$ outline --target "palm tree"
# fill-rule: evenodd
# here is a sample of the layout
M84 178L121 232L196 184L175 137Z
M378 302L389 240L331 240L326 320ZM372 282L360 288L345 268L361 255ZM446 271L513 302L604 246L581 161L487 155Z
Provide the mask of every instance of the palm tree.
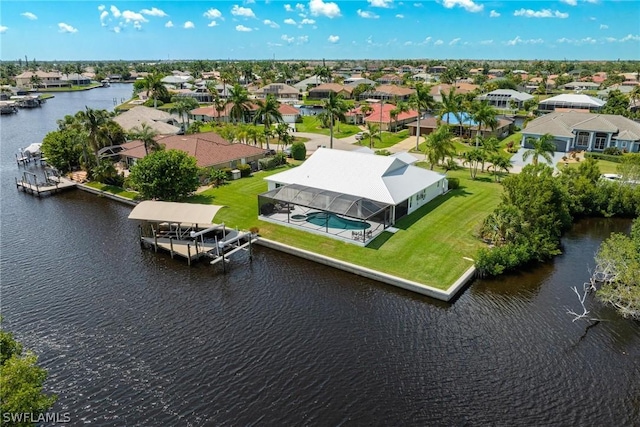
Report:
M178 98L174 97L172 101L174 102L173 107L168 111L171 113L176 113L181 118L183 130L187 131L186 130L190 125L189 114L191 110L195 109L198 105L197 101L193 98L189 97L182 97ZM187 118L186 128L185 125L185 114Z
M436 105L434 98L430 94L429 87L424 85L420 82L418 82L415 87L416 92L412 96L409 102L411 106L417 110L418 114L416 136L416 149L417 151L420 141L420 121L423 112L433 110Z
M484 171L484 167L485 161L492 157L493 155L498 153L500 149L500 143L497 138L493 137L486 139L482 141L482 145L481 150L483 156L482 165L482 171ZM478 148L476 145L476 149Z
M161 147L155 138L159 133L153 129L146 123L142 123L141 127L134 127L130 133L129 132L129 137L134 140L140 140L144 145L145 155L149 155L149 151L156 151L162 148Z
M333 126L335 120L345 120L345 114L348 108L341 95L336 94L335 92L331 91L328 99L324 100L323 105L325 112L328 116L329 120L330 132L330 148L333 148Z
M154 101L154 108L157 108L157 102L158 98L164 97L169 94L162 81L163 76L158 73L153 73L146 76L142 81L143 89L146 90L146 94L147 98L151 95Z
M511 160L505 156L495 153L487 159L491 164L487 168L487 170L493 170L493 172L496 182L499 182L499 172L503 169L507 174L512 166Z
M366 127L367 125L367 132L363 135L363 139L368 138L369 140L369 148L373 149L374 146L373 141L374 138L379 140L381 142L381 138L379 130L380 126L380 125L371 122L367 122Z
M273 123L279 123L283 122L283 117L279 110L280 105L276 98L272 94L268 94L265 100L257 100L258 108L255 115L254 123L262 122L265 128L270 131ZM267 149L269 149L269 134L265 133Z
M39 87L42 83L42 79L35 73L31 75L30 79L30 83L32 88L36 88Z
M461 158L462 156L463 164L469 164L470 175L472 179L475 179L477 175L478 167L483 158L482 152L477 149L473 149L469 151L462 153Z
M523 153L522 157L523 161L527 161L528 157L532 157L532 163L535 167L538 163L539 157L541 157L547 161L547 163L551 164L553 160L553 154L555 154L556 146L554 142L554 136L547 133L536 139L528 137L526 141L533 147Z
M454 146L451 133L448 126L443 126L441 125L433 132L426 137L425 158L429 160L431 170L433 170L434 166L454 152Z
M360 106L360 111L362 114L364 120L364 117L369 115L373 110L373 106L372 108L369 104L365 103Z
M441 107L439 112L441 117L446 114L447 119L446 120L447 125L449 125L450 119L450 115L453 114L458 120L460 124L462 122L460 114L462 106L461 99L459 95L455 92L455 86L451 86L451 87L448 93L441 91L440 90L440 94L442 98L442 102Z
M398 117L401 113L410 111L409 110L409 104L401 101L396 104L396 108L395 108L389 113L394 117L392 117L395 123L394 124L394 132L397 132Z
M255 125L250 125L247 129L247 138L252 140L253 141L253 145L257 145L259 137L259 128ZM260 148L262 148L262 144L261 143Z
M229 113L235 124L239 121L245 122L245 114L249 109L250 102L248 92L245 88L238 84L235 84L229 91L229 97L227 103L232 105Z
M286 123L279 123L275 130L282 150L288 145L292 138L290 131L289 125Z
M479 146L479 136L482 126L488 127L492 130L495 130L498 124L496 117L497 113L493 107L486 102L475 102L471 104L471 118L477 123L476 138L476 148L480 147Z
M86 111L79 111L75 116L79 125L87 134L89 144L93 151L96 159L96 162L99 163L99 158L98 151L103 146L106 139L105 130L106 123L111 120L110 113L105 110L97 110L86 107Z
M217 91L214 95L213 100L213 107L216 111L217 115L217 122L220 123L220 120L221 114L226 108L226 101L220 97Z

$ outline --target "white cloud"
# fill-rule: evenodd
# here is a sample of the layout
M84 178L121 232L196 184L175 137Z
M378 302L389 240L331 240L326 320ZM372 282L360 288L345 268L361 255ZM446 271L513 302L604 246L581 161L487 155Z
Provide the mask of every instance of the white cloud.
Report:
M288 25L297 25L297 23L294 19L290 18L288 18L283 21L283 22Z
M617 42L617 39L613 37L607 37L604 39L608 42Z
M310 0L309 5L309 10L313 16L325 16L329 18L333 18L341 16L340 10L337 4L333 2L328 2L326 3L322 0Z
M443 0L442 4L446 8L450 9L457 6L462 8L470 12L474 13L482 11L485 6L477 4L472 0Z
M576 6L577 4L577 0L560 0L560 2L564 3L571 6Z
M413 6L417 8L419 8L423 7L423 4L421 3L414 3Z
M489 45L493 44L493 40L483 40L479 42L481 45Z
M217 21L213 20L215 21L212 21L206 26L211 27L216 27L218 25Z
M109 13L105 10L103 10L100 15L100 18L101 26L106 26L106 18L108 17Z
M186 29L191 29L195 28L195 26L193 22L191 21L187 21L183 24L183 28Z
M410 46L413 45L413 42L411 41L407 41L403 44L406 46Z
M312 19L308 19L306 18L301 21L300 22L301 25L312 25L316 23L316 21Z
M331 43L337 43L339 41L340 37L336 35L331 35L328 37L328 41Z
M494 10L491 10L490 13L490 18L496 18L501 16L502 15L498 12Z
M119 18L121 15L121 13L117 7L113 5L111 5L110 10L112 14L115 18Z
M255 4L255 0L245 0L244 3L247 4Z
M599 0L584 0L588 3L595 4L599 3Z
M430 36L426 37L422 43L422 44L426 44L425 45L430 43L432 39L432 38L433 37Z
M608 25L602 24L601 23L600 28L601 30L605 30L609 28Z
M304 44L308 42L308 36L306 35L302 36L300 36L297 38L298 44Z
M375 13L368 11L364 11L360 9L358 9L357 12L358 16L365 19L378 19L379 17L380 16L375 14Z
M106 8L106 6L104 5L99 5L98 8L99 11L104 11Z
M72 26L68 24L64 23L60 22L62 23L58 23L59 31L63 33L74 33L78 32L78 30Z
M243 32L251 32L252 30L252 29L243 25L238 25L235 27L236 31Z
M164 17L168 16L164 11L155 7L150 8L152 9L142 9L140 12L141 14L150 16L159 17Z
M121 32L121 27L117 26L113 28L113 31L117 34Z
M205 17L212 20L220 19L222 16L222 14L218 9L212 8L208 10L202 15Z
M0 25L0 34L1 34L5 33L8 29L8 27Z
M136 30L141 30L142 28L141 24L139 23L141 22L135 21L133 25Z
M439 39L440 40L438 40L434 42L434 46L439 46L443 44L444 43L443 41Z
M393 4L393 0L367 0L367 1L372 7L387 8L391 8Z
M254 13L251 8L247 8L236 5L234 5L231 11L232 15L237 16L239 16L247 18L256 18L255 14Z
M174 23L173 25L172 21L168 21L165 25L166 28L170 28L174 27Z
M284 7L285 11L288 12L293 12L294 10L291 6L290 4L285 4Z
M596 40L590 37L586 37L581 40L582 43L593 44L597 43L596 42Z
M280 26L275 22L268 19L265 19L263 22L263 24L268 26L272 28L280 28Z
M300 12L304 12L305 10L305 5L300 3L297 3L295 7L296 10Z
M404 15L402 14L398 14L394 16L399 19L403 19L404 17Z
M563 13L557 10L553 11L549 9L544 9L537 11L533 11L535 10L521 8L521 9L515 11L513 16L521 16L529 18L558 18L563 19L568 18L569 14L567 13Z
M520 38L520 36L516 36L513 40L508 40L505 44L509 46L514 46L520 44L540 44L544 42L542 39L529 39L525 40Z
M38 19L36 15L31 12L25 12L20 15L24 17L25 17L30 20L36 20Z
M285 34L281 36L281 39L289 44L293 43L295 39L294 37L290 37Z
M126 11L122 12L122 16L125 20L126 23L132 22L148 22L148 21L142 14L134 12L129 10L124 10Z
M619 40L620 42L633 41L640 41L640 35L636 35L628 34L628 35L624 37Z
M452 39L449 43L450 46L452 46L458 43L461 39L462 38L456 38Z

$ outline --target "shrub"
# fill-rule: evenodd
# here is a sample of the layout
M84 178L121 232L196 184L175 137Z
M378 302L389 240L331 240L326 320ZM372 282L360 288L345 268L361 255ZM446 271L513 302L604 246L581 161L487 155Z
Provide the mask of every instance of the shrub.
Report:
M148 99L148 100L144 102L143 106L149 107L153 108L154 106L154 100L152 99ZM164 102L160 100L156 100L155 103L155 105L158 107L162 107L160 106L164 105Z
M260 159L259 158L258 164L259 162L259 168L262 170L270 170L275 168L279 165L278 160L276 156L271 156L273 157L268 157Z
M303 118L302 116L298 116L295 121L295 123L303 123Z
M222 168L219 170L226 174L226 178L227 180L231 180L232 178L232 169L229 167L224 167L226 168Z
M291 149L291 154L293 159L298 160L305 160L306 156L306 147L304 143L300 142L296 142L292 144Z
M376 150L375 153L377 155L386 156L390 156L391 154L390 150L382 149L380 150Z
M448 189L450 190L454 190L459 188L460 186L460 182L459 178L453 177L449 178L447 178L448 182Z
M240 164L242 165L238 165L237 169L240 170L241 174L241 177L249 177L251 174L251 166L247 164Z
M608 155L618 156L622 155L622 151L619 148L615 147L607 147L603 152L603 154Z
M622 163L622 160L623 156L619 155L610 155L598 153L588 152L586 154L585 152L585 157L589 157L598 160L605 160L617 163Z

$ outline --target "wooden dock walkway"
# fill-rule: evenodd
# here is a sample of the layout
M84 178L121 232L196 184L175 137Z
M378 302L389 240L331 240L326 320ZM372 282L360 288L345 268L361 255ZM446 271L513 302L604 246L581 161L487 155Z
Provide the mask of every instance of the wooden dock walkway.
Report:
M38 196L38 197L51 194L76 187L76 182L63 177L51 176L46 176L45 182L38 182L36 175L25 171L21 179L16 178L15 182L18 190Z

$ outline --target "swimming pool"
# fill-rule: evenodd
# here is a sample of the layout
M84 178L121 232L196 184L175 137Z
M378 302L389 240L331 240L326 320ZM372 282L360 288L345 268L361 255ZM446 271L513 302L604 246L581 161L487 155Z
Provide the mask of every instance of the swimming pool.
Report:
M367 229L371 227L370 223L344 218L332 213L320 212L314 212L307 215L306 221L319 226L323 226L327 225L327 216L328 218L328 227L333 228L351 230L360 230Z

